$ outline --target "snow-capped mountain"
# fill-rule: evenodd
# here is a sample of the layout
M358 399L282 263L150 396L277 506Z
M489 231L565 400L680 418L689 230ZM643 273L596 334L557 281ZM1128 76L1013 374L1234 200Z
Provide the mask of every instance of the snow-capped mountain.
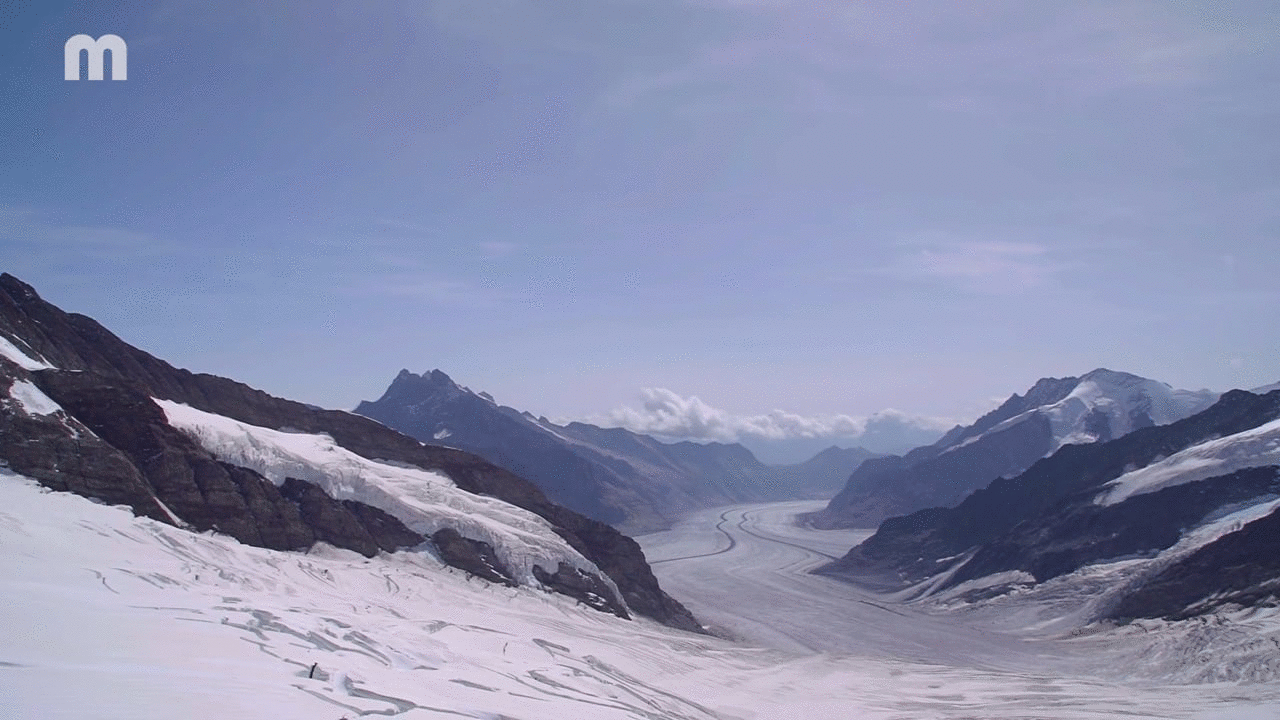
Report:
M1098 369L1079 377L1041 379L1023 395L1014 394L999 407L968 426L954 428L936 443L906 454L873 460L859 467L827 508L809 517L818 527L874 527L887 518L925 508L954 506L975 490L1000 477L1012 477L1066 445L1091 443L1118 438L1140 428L1168 424L1205 409L1219 397L1216 392L1177 390L1164 383L1121 372Z
M563 425L496 403L490 395L460 386L439 369L419 375L402 369L379 400L361 403L354 411L425 442L441 443L472 452L537 484L556 503L634 533L664 528L690 511L734 503L829 496L858 465L873 454L859 448L825 453L820 461L781 467L766 466L740 444L679 442L670 443L620 428L603 428L577 421Z
M1191 617L1224 608L1274 604L1280 597L1280 555L1274 551L1280 519L1280 389L1261 396L1238 390L1229 392L1207 410L1171 424L1140 429L1112 441L1064 447L1016 477L997 480L951 509L933 508L884 521L877 533L823 571L894 589L909 589L909 596L981 601L1010 593L1063 593L1065 588L1090 587L1090 602L1083 612L1092 618Z
M1206 390L1195 391L1177 390L1166 384L1127 373L1098 368L1077 379L1045 379L1030 390L1021 404L1027 409L980 432L964 435L945 449L950 450L1029 420L1035 415L1042 415L1049 420L1052 453L1064 444L1080 444L1113 439L1142 427L1167 424L1191 415L1209 406L1218 398L1218 393ZM1060 399L1052 399L1068 387L1069 391Z
M191 531L216 531L246 544L278 550L306 550L320 542L367 556L400 550L425 552L452 566L499 584L545 588L617 616L645 615L677 627L700 630L689 612L660 590L637 544L608 526L553 504L531 483L464 451L426 445L366 418L280 399L227 379L179 370L121 341L90 318L68 314L41 299L33 289L7 274L0 277L0 461L10 470L55 490L69 491L110 504L128 506L136 514Z

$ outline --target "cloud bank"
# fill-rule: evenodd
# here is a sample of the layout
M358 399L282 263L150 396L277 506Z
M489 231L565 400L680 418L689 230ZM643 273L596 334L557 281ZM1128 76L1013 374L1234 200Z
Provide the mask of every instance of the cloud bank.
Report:
M642 404L639 408L625 406L589 421L596 424L622 427L634 432L680 440L734 442L755 440L776 441L803 439L827 440L834 444L861 444L870 448L889 446L911 446L930 442L921 438L937 437L957 423L952 419L915 416L893 409L888 409L863 417L840 415L805 416L781 410L755 415L738 415L709 405L696 396L685 397L665 388L646 388L641 392Z

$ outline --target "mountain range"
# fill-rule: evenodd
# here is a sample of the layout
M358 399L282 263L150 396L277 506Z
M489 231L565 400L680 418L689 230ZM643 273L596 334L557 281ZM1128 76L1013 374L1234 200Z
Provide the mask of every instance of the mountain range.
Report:
M1077 377L1041 379L1023 395L1016 394L969 426L954 428L933 444L903 454L873 459L861 464L826 508L810 515L805 520L817 528L874 528L888 518L928 508L956 506L971 493L1002 477L1013 477L1064 446L1112 440L1140 428L1171 423L1205 409L1219 397L1216 392L1177 390L1160 382L1121 372L1101 368Z
M1080 377L1043 380L974 423L899 458L831 447L797 467L768 467L739 445L668 442L577 422L561 426L457 385L442 372L401 373L377 403L362 403L359 413L325 409L274 397L233 380L176 368L114 336L94 320L45 303L30 285L0 274L0 508L7 613L0 673L11 680L20 717L94 713L138 717L260 714L306 716L704 718L970 716L977 706L991 718L1045 711L1101 717L1117 706L1143 717L1178 717L1184 700L1220 688L1231 714L1250 681L1273 684L1279 672L1275 606L1280 605L1280 389L1186 392L1125 373L1097 369ZM886 515L877 532L818 572L862 587L854 588L805 574L835 550L830 535L785 524L755 525L759 508L703 512L706 524L651 536L669 550L657 565L674 588L684 576L710 577L721 607L734 607L751 626L762 606L778 610L766 632L795 618L810 633L834 635L830 612L856 603L869 620L841 635L859 652L799 656L713 637L680 602L666 595L638 545L603 520L635 525L667 523L688 509L837 492L825 513L830 522ZM1138 691L1124 663L1161 655L1155 677L1245 681L1195 689L1167 701L1168 685L1145 689L1141 708L1128 697ZM1245 713L1213 717L1265 717L1275 694L1244 697ZM981 666L969 666L960 645L993 637ZM1101 670L1072 679L1071 651ZM839 502L863 508L842 519ZM601 519L556 504L560 497ZM374 420L403 425L424 441Z
M303 552L321 542L371 557L381 552L413 548L496 584L540 588L567 595L588 606L622 617L644 615L677 628L701 631L691 613L660 589L638 545L615 529L553 503L535 485L469 452L422 443L363 416L281 399L229 379L178 369L124 342L89 317L63 312L15 277L0 274L0 460L9 472L33 479L53 490L73 492L111 505L126 505L138 516L197 532L217 531L248 545Z
M1038 593L1059 596L1068 586L1087 595L1086 619L1187 618L1224 609L1276 604L1280 592L1280 462L1280 389L1258 394L1233 389L1204 411L1164 425L1147 424L1145 419L1167 418L1156 403L1143 410L1142 426L1108 442L1068 443L1019 474L997 479L951 508L933 507L886 520L871 537L820 571L918 600L937 596L981 602L1015 594L1025 599Z
M666 442L621 428L604 428L578 421L562 425L497 403L490 395L460 386L439 369L419 375L402 369L379 400L361 403L354 411L426 443L439 443L471 452L538 485L552 501L628 532L661 530L693 510L737 503L805 498L818 499L830 497L862 462L875 455L861 448L829 448L804 463L785 466L764 465L743 445L722 443Z

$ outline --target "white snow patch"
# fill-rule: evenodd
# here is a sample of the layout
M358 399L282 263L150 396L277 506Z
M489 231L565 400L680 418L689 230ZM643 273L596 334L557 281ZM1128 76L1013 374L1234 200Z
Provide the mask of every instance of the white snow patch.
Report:
M1107 489L1094 499L1098 505L1112 505L1138 494L1148 493L1172 486L1198 481L1248 468L1280 464L1280 419L1255 428L1226 437L1199 443L1162 460L1125 474L1105 485Z
M49 415L61 410L60 406L41 391L33 384L26 380L15 380L9 390L9 394L28 414L43 416Z
M1215 541L1228 534L1239 531L1247 524L1265 517L1280 507L1280 499L1272 499L1236 510L1199 526L1184 536L1176 545L1162 553L1158 559L1163 559L1170 556L1182 557L1191 552Z
M453 434L447 429L442 429L433 434L433 439L438 440L442 440L448 438Z
M9 340L3 336L0 336L0 356L4 356L26 370L31 371L46 369L53 369L52 366L40 360L34 359L19 349Z
M208 451L225 462L253 469L278 485L289 476L314 483L336 498L356 500L386 511L417 532L428 535L448 526L466 537L489 543L520 584L537 585L532 569L537 564L553 573L561 561L601 577L621 599L621 595L604 573L560 538L543 517L497 499L475 495L460 489L442 473L369 460L342 447L327 435L288 433L248 424L165 400L156 400L172 425L193 437Z

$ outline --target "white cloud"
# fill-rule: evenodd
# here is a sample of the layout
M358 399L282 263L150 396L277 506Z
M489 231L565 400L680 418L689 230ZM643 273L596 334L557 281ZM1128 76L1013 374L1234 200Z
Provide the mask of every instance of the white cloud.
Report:
M642 407L621 407L602 417L590 418L590 422L602 425L623 427L635 432L671 438L707 441L735 442L749 437L767 440L808 439L854 440L872 433L883 435L897 430L914 431L944 431L955 425L954 420L913 416L891 408L862 418L846 415L806 416L779 410L757 415L737 415L709 405L696 396L685 397L665 388L647 388L642 391Z

